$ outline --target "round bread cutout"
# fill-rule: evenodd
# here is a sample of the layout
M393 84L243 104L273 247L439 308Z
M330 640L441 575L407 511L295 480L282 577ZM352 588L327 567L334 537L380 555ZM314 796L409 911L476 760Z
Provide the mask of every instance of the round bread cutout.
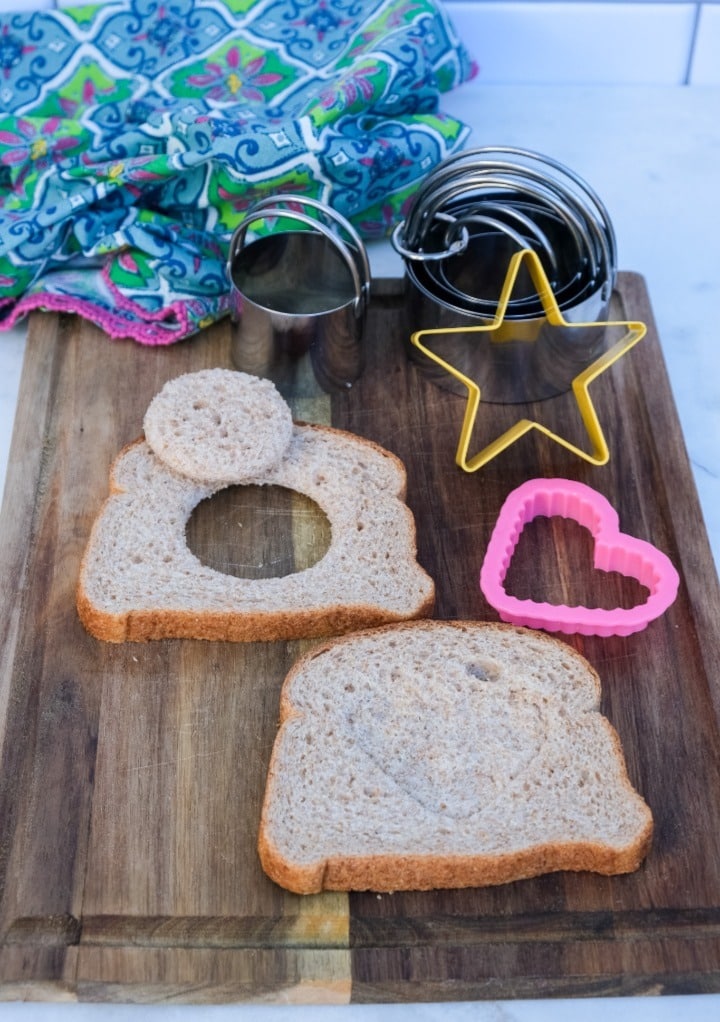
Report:
M144 419L146 441L156 456L172 471L199 482L211 484L243 483L267 471L281 461L290 442L293 426L290 409L271 381L233 370L215 368L182 375L168 382L150 403Z

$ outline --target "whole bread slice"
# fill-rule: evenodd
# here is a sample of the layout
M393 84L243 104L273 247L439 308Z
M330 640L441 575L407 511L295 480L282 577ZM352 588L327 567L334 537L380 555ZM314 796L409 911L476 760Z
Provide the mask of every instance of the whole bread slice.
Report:
M282 689L280 726L271 758L258 838L260 862L272 880L296 893L314 893L323 889L385 891L493 885L559 870L588 870L610 875L635 870L646 855L653 831L650 810L629 782L618 734L599 711L600 681L590 664L567 644L548 635L500 624L428 621L391 625L325 643L301 658L291 670Z
M77 610L86 630L99 639L116 642L176 637L237 641L277 640L334 635L373 625L432 614L435 583L416 561L415 519L404 501L406 478L403 462L379 446L349 433L328 427L295 423L283 456L270 467L243 476L242 483L285 487L307 495L327 514L331 528L330 548L313 566L285 577L246 579L227 575L203 564L187 546L185 526L195 506L226 483L198 481L174 471L141 440L128 446L117 458L111 473L110 494L96 519L82 560L77 590Z

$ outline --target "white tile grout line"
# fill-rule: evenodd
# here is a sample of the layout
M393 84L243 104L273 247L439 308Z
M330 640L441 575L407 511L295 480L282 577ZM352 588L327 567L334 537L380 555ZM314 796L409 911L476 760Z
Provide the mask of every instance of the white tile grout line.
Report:
M686 86L690 84L700 24L702 6L702 2L695 3L695 10L689 48L688 51L685 73L682 84Z

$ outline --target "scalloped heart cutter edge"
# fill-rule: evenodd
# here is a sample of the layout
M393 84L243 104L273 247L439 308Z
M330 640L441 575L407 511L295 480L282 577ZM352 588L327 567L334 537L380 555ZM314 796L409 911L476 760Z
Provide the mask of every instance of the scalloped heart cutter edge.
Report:
M565 479L539 479L528 481L511 492L505 500L492 533L480 574L480 589L505 622L549 631L603 636L632 634L643 629L674 602L679 585L679 575L667 556L650 543L620 532L618 514L604 496L585 484ZM522 530L527 523L540 516L558 516L571 519L588 528L594 537L593 563L596 570L614 571L635 579L649 590L648 600L629 609L619 608L608 609L547 603L513 597L504 588L505 578Z

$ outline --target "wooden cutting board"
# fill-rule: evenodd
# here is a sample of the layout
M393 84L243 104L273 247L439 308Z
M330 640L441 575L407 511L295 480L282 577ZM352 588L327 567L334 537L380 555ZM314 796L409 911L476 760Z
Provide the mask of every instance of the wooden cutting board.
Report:
M592 395L611 448L610 464L596 469L534 432L473 476L453 464L464 401L429 382L405 357L405 309L396 283L378 282L367 326L367 372L347 395L312 395L292 403L297 418L326 422L374 439L402 457L408 469L408 500L417 520L419 560L437 581L437 618L495 619L476 582L491 529L507 493L526 478L560 476L584 481L605 494L619 511L622 530L652 542L670 556L682 576L678 598L670 610L641 633L625 638L567 638L594 664L603 681L603 709L620 733L632 779L652 808L657 826L652 851L639 872L622 878L558 874L490 889L419 893L293 896L270 883L259 868L254 843L284 673L308 643L230 644L176 640L114 646L91 639L78 622L73 598L79 563L94 517L107 492L109 465L122 446L138 436L147 404L166 380L188 370L231 365L229 322L165 350L108 340L93 324L71 317L36 313L30 328L1 523L2 643L0 666L0 997L126 1001L381 1001L720 991L720 599L717 580L643 280L621 273L616 300L624 316L649 323L648 337L593 384ZM193 515L188 541L198 554L219 566L273 564L290 571L322 553L328 535L318 509L280 490L267 495L235 489ZM610 604L637 599L627 579L592 577L587 534L570 523L539 521L527 529L512 569L513 587L567 602L586 590ZM533 407L482 405L475 432L477 449L528 412L584 444L573 399L567 394Z

